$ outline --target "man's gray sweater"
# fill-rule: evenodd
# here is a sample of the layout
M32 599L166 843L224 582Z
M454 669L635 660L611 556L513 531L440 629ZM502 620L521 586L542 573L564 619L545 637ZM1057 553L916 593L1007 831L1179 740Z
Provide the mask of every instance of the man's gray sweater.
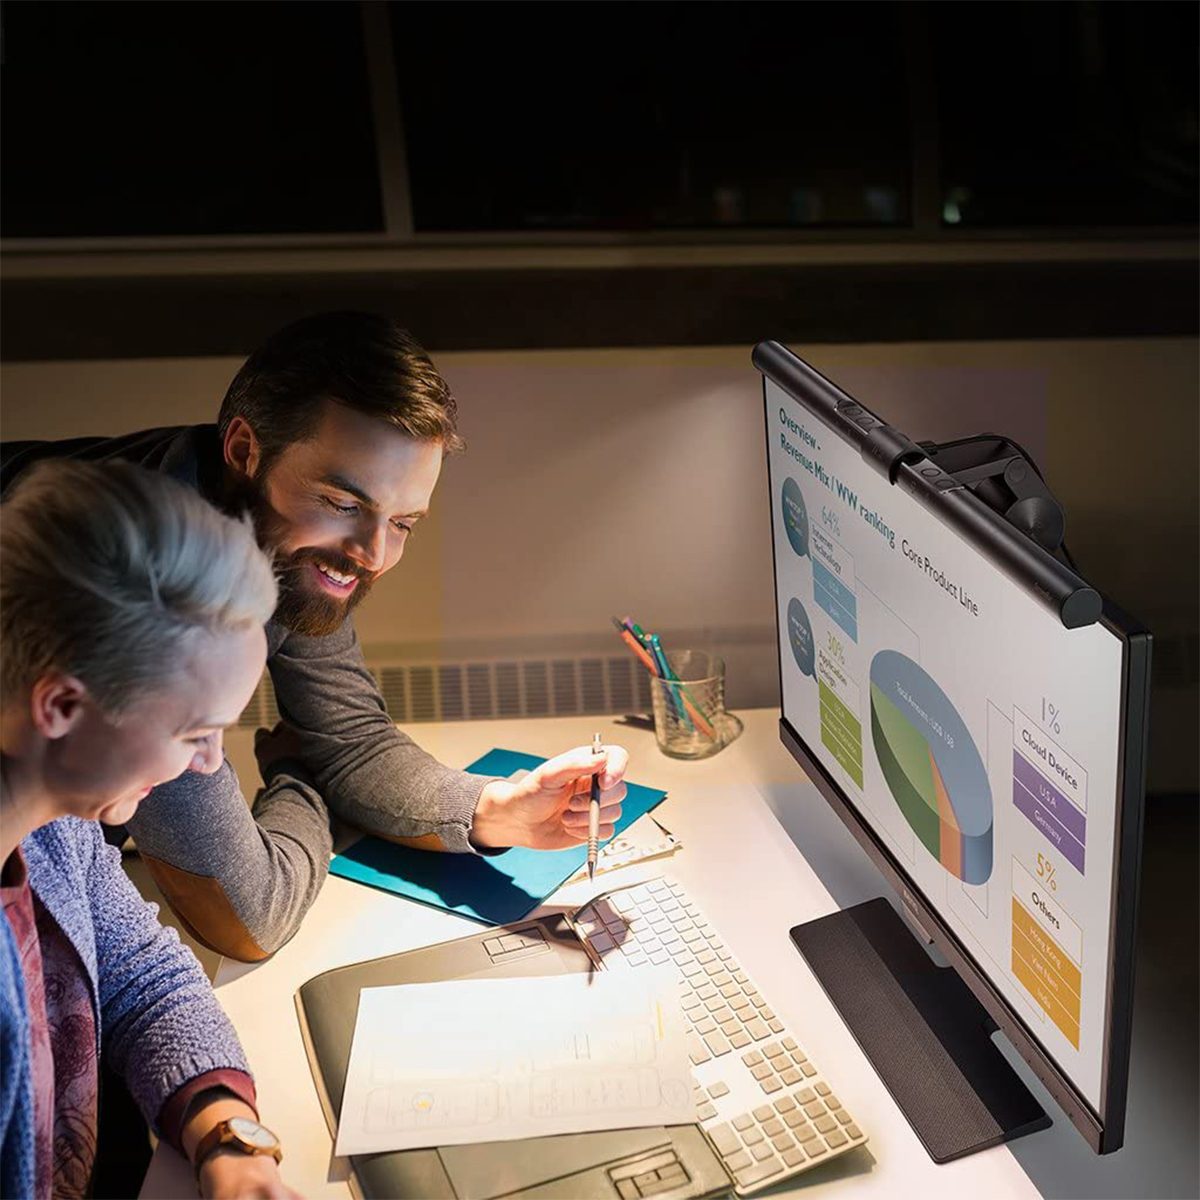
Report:
M269 955L292 936L327 875L332 843L328 810L360 829L392 837L426 838L431 846L469 853L469 831L485 778L445 767L393 726L348 619L335 634L319 638L297 635L273 621L267 623L268 666L280 714L301 738L299 759L272 764L251 809L229 761L211 776L188 772L156 789L143 801L128 828L156 880L177 914L200 940L223 954L249 961ZM0 445L0 492L5 493L28 464L46 457L120 458L159 470L193 487L215 504L220 496L221 458L215 425L155 429L111 439L10 443Z

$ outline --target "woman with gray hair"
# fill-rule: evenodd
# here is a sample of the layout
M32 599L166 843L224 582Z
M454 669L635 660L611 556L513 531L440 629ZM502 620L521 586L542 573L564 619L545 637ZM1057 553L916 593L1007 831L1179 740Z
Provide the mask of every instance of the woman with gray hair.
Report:
M96 1156L100 1054L122 1076L151 1127L192 1160L203 1196L293 1197L279 1179L279 1143L257 1120L253 1085L241 1048L197 961L140 897L121 869L119 852L105 844L98 822L123 824L153 787L186 771L213 772L222 763L222 729L236 719L256 685L265 661L264 623L276 606L276 580L248 525L222 515L193 491L159 474L124 464L49 461L30 471L0 512L0 892L5 914L0 931L0 1196L85 1196Z

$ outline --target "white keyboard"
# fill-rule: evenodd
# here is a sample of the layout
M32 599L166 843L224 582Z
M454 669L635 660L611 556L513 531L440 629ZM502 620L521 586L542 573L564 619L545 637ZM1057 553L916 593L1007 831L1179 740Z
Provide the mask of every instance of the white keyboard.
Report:
M831 1083L806 1054L799 1039L785 1025L678 882L660 878L601 894L568 919L606 969L628 969L673 962L679 971L682 1005L690 1024L689 1043L700 1125L735 1182L735 1191L743 1196L778 1183L866 1143L866 1136L836 1095Z

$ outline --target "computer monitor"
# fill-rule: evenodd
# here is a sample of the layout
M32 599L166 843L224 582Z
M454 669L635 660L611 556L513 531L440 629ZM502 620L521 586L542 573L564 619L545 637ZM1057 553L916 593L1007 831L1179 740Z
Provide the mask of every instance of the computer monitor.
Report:
M1108 1153L1122 1143L1130 1041L1134 928L1142 827L1150 638L1063 565L937 465L935 452L918 446L776 342L766 342L753 355L764 382L782 707L781 738L896 892L906 912L952 967L939 970L886 902L875 902L793 931L794 938L934 1158L943 1161L1049 1124L988 1035L998 1026L1095 1150Z

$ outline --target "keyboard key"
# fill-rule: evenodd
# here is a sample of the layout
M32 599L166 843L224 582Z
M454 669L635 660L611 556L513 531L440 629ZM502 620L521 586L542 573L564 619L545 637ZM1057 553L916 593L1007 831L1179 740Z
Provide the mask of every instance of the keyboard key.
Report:
M770 1031L767 1025L760 1020L754 1019L746 1023L746 1028L748 1033L757 1041L761 1040L769 1036Z
M834 1130L827 1135L826 1140L829 1147L835 1149L847 1143L847 1139L844 1133L839 1130Z
M751 1069L751 1073L756 1080L761 1081L767 1078L773 1077L774 1073L770 1065L765 1063L761 1063Z
M715 1021L709 1016L705 1016L696 1022L695 1027L697 1033L703 1035L713 1032L717 1027Z
M783 1160L786 1166L790 1168L797 1166L804 1162L807 1158L802 1149L798 1148L783 1151Z
M718 994L716 987L706 982L699 985L695 990L700 999L704 1001L715 998Z
M823 1097L827 1097L831 1094L831 1090L828 1084L822 1081L815 1085L815 1090L817 1094Z
M828 1134L837 1128L836 1123L832 1117L826 1116L821 1116L814 1123L817 1130L823 1134Z
M844 1126L852 1123L852 1119L849 1113L844 1108L838 1110L834 1115L839 1124Z
M781 1090L783 1085L777 1077L773 1076L771 1078L763 1080L759 1083L765 1094L773 1094Z
M710 1119L717 1115L717 1109L710 1103L701 1104L697 1109L698 1119L702 1121Z
M773 1115L773 1110L771 1106L767 1105L761 1105L752 1110L754 1118L761 1122L771 1119Z
M704 1041L711 1053L715 1056L720 1056L730 1052L732 1048L729 1042L722 1033L714 1032L704 1035Z
M726 1165L731 1172L736 1173L751 1165L752 1161L751 1155L744 1150L739 1151L725 1158Z
M718 987L723 989L725 986L733 983L732 978L727 971L723 971L712 979L713 984Z
M730 1035L730 1041L732 1046L739 1049L750 1043L752 1039L743 1031L739 1031Z
M762 1047L762 1053L768 1058L774 1058L780 1056L783 1052L782 1048L778 1042L770 1042Z
M781 1072L781 1078L786 1085L793 1086L803 1078L799 1070L793 1067L789 1067Z
M851 1140L857 1140L863 1137L861 1129L856 1124L852 1123L846 1127L845 1132Z
M728 1094L730 1090L728 1084L722 1080L718 1080L708 1087L707 1092L711 1098L716 1099Z
M773 1153L773 1147L767 1142L763 1142L753 1147L751 1152L754 1159L760 1161L770 1158Z
M790 1128L797 1129L807 1124L805 1116L802 1111L793 1109L785 1114L784 1120L786 1125Z
M807 1061L806 1055L801 1050L792 1050L792 1059L797 1065L801 1065Z
M719 988L721 994L726 1000L730 1000L735 997L740 995L740 989L736 983L730 980Z
M742 1133L743 1140L746 1145L751 1147L764 1141L764 1136L760 1130L756 1127L752 1127Z
M754 1123L754 1119L750 1113L743 1113L733 1119L732 1123L735 1129L740 1131L744 1131L752 1127Z
M810 1103L816 1099L816 1095L814 1090L810 1088L804 1088L794 1092L794 1097L797 1102L802 1105Z
M785 1096L774 1102L773 1106L778 1113L783 1114L794 1110L796 1106L794 1101L790 1096Z
M800 1068L806 1078L811 1078L817 1074L816 1068L810 1063L806 1062Z
M722 1004L722 1006L716 1009L712 1014L714 1018L720 1025L732 1018L733 1014L729 1008Z
M720 1027L724 1035L728 1038L732 1039L733 1034L741 1031L742 1027L740 1022L735 1015L728 1020L720 1023Z
M734 977L739 983L744 984L748 982L748 977L745 972L739 969L734 972Z
M782 1021L777 1018L772 1018L768 1020L768 1025L773 1032L777 1033L781 1032L785 1027Z
M720 1154L724 1157L734 1153L740 1149L741 1142L737 1135L728 1124L722 1123L707 1131L710 1139Z
M719 960L710 962L705 965L705 970L710 978L715 977L726 972L724 970L723 965Z
M736 1171L734 1177L739 1186L746 1187L779 1173L783 1169L781 1161L773 1156L761 1162L756 1163L744 1170Z
M811 1140L803 1143L803 1148L811 1160L815 1159L827 1153L827 1148L823 1142L818 1138L815 1137Z
M772 1117L771 1119L764 1121L762 1128L765 1134L769 1137L773 1137L778 1135L783 1132L784 1127L782 1122L776 1117Z
M751 995L751 1000L753 1005L760 1010L767 1007L767 1003L764 997L760 994Z
M702 964L706 964L716 960L716 955L712 948L700 950L697 954L697 961Z
M771 1139L771 1143L775 1150L781 1153L796 1146L794 1141L787 1133L781 1133Z
M712 1056L705 1045L697 1036L688 1035L688 1048L689 1056L693 1065L699 1065L710 1060Z
M806 1144L815 1139L819 1140L818 1133L812 1125L806 1124L803 1126L797 1126L794 1131L794 1136L802 1143Z
M700 997L693 992L682 998L681 1003L684 1010L692 1010L698 1007L701 1003Z
M810 1119L814 1119L825 1116L826 1111L824 1105L820 1100L815 1100L803 1106L806 1114Z
M741 1060L747 1067L753 1067L761 1064L764 1060L762 1055L756 1050L752 1050L742 1055Z
M764 1005L760 1010L760 1016L765 1020L769 1020L774 1019L775 1015L774 1011L768 1006Z
M748 1009L753 1009L748 997L741 995L729 998L730 1007L736 1011L744 1013Z
M790 1035L782 1039L783 1048L789 1051L794 1051L798 1048L795 1040Z

